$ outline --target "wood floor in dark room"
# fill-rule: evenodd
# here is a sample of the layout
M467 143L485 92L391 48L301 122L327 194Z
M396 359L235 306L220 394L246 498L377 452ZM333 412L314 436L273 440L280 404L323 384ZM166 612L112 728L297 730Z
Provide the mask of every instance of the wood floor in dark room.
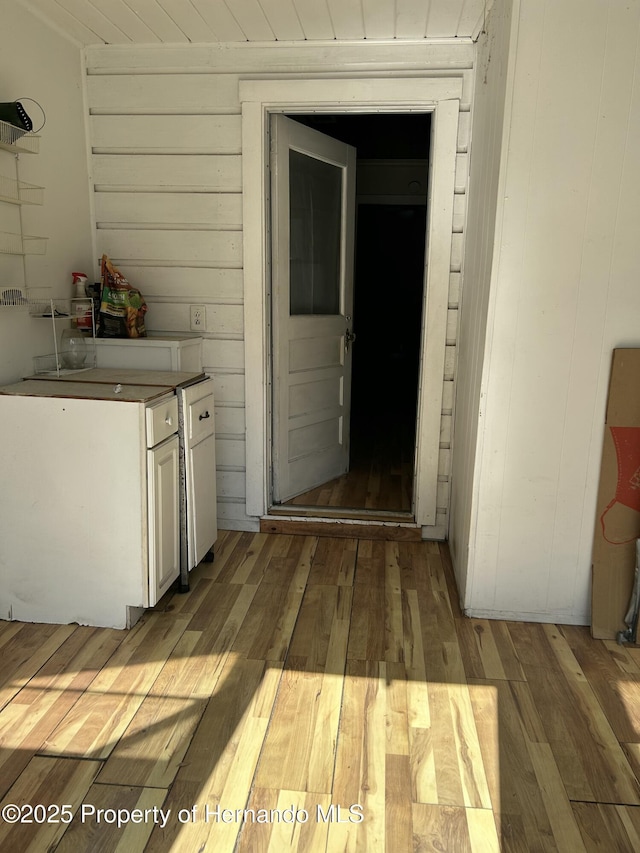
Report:
M441 851L632 851L640 848L640 649L592 639L587 628L463 618L460 613L446 544L222 532L214 562L194 569L190 592L169 594L130 631L0 621L0 772L1 794L0 849L15 851L252 851L355 851L395 853Z

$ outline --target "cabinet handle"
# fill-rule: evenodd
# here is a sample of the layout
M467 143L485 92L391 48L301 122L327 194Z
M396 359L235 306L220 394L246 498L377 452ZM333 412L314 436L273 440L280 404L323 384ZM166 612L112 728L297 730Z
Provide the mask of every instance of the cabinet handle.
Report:
M172 418L171 416L167 416L165 419L165 424L169 425L170 427L172 424Z
M210 416L209 412L207 411L203 414L199 415L199 420L208 419Z

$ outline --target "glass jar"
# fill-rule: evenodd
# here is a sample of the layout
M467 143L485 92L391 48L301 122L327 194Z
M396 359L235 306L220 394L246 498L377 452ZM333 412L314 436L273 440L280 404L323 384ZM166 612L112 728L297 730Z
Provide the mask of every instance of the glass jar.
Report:
M60 352L62 367L69 369L76 370L84 367L88 353L87 343L83 334L76 328L67 328L62 331Z

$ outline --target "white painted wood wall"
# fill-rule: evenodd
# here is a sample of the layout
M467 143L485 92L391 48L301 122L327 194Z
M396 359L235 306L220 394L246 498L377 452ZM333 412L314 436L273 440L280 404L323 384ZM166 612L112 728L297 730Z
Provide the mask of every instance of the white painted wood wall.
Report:
M483 435L479 421L481 384L487 330L487 316L492 283L494 254L500 250L496 243L500 231L497 216L499 193L503 191L502 150L508 139L508 129L505 125L505 102L510 94L512 28L511 0L495 4L488 20L489 32L482 33L477 43L476 78L472 118L468 216L463 276L468 283L464 290L460 310L456 407L455 449L452 468L451 518L449 537L450 550L457 577L461 599L465 599L469 553L472 546L471 518L479 441Z
M464 581L464 606L470 614L548 621L588 623L592 543L611 353L613 347L640 346L640 243L638 235L640 108L640 3L611 0L521 0L513 3L517 31L512 96L507 114L508 135L497 217L497 241L491 267L491 290L479 408L480 417L473 494L469 520L469 553L457 553L459 575ZM468 229L473 233L485 227L474 203ZM493 237L490 227L483 241L488 252Z
M448 69L465 79L458 147L453 251L451 262L450 307L444 389L437 523L446 527L448 515L457 315L463 252L468 143L474 49L472 45L304 45L298 47L278 45L256 47L247 45L103 47L87 49L87 87L98 254L105 252L147 299L149 330L188 331L190 303L206 305L204 369L215 378L219 514L223 526L252 529L257 522L246 515L244 340L252 331L243 327L243 299L241 173L242 165L239 80L270 75L299 79L320 73L345 76L447 73Z
M14 234L20 232L20 217L24 234L46 237L46 254L26 256L0 254L0 288L50 287L54 296L71 297L71 272L93 262L91 223L82 90L83 78L79 49L22 8L12 3L2 4L1 14L2 48L0 52L0 102L32 97L44 108L47 121L41 133L38 154L21 154L18 161L19 179L44 188L43 204L21 206L0 201L0 230ZM0 307L0 384L12 383L33 372L33 356L54 352L50 323L30 319L25 306L14 308ZM0 175L15 180L15 154L0 150ZM24 106L38 127L43 115L36 105L25 99Z

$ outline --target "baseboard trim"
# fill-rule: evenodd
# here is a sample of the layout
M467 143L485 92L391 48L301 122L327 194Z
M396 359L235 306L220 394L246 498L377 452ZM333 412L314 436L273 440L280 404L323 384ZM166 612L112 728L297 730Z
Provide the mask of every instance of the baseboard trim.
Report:
M480 608L464 608L464 615L470 618L507 621L530 622L549 624L586 626L590 625L590 618L588 614L576 614L557 612L538 612L495 610Z

